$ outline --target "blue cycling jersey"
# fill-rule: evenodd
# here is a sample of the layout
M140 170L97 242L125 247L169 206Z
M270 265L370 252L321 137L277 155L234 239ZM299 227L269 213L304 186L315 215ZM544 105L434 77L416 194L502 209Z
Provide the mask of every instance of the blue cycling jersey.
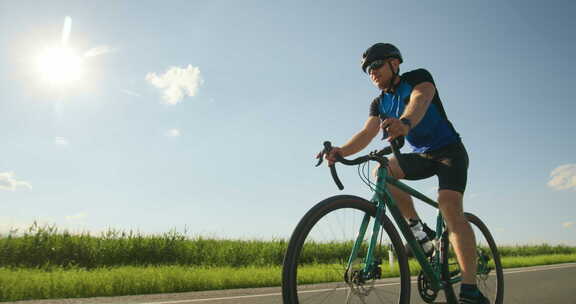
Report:
M406 137L407 142L409 143L415 153L423 153L438 149L444 146L460 141L460 137L447 117L441 102L437 88L435 94L424 116L420 122L412 128ZM430 82L435 84L431 75L426 69L418 69L400 75L400 81L396 86L394 91L390 93L382 92L382 94L373 100L370 110L370 116L379 116L379 114L384 114L389 117L400 118L408 102L413 89L419 84L425 82Z

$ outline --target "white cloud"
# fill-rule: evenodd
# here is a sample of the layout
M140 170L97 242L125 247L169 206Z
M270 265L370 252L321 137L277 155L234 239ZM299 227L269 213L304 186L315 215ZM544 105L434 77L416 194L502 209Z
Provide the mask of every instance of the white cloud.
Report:
M149 73L146 75L146 79L149 83L158 88L163 90L163 99L167 104L174 105L180 103L185 96L195 97L200 85L203 84L203 80L200 75L200 69L189 64L186 68L175 67L171 67L162 75L158 75L155 73Z
M562 226L565 228L570 228L576 225L576 222L565 222L561 224L563 225Z
M84 57L93 57L101 55L108 53L114 52L115 50L109 46L103 45L104 46L100 46L90 49L84 53Z
M29 182L16 180L16 179L13 172L0 172L0 190L5 190L14 192L15 191L20 187L31 189L32 189L32 187Z
M56 137L54 141L55 144L58 145L63 146L67 146L69 145L69 141L66 138L62 137Z
M179 129L171 129L166 132L166 136L171 137L177 137L181 136L181 133Z
M576 164L568 164L557 167L550 174L551 180L546 184L550 187L555 190L563 190L572 189L576 191Z

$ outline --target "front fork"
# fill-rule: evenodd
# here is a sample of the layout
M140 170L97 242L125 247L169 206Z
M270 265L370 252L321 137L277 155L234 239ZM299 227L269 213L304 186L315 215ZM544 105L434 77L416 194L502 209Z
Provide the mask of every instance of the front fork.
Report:
M378 238L381 225L381 218L384 213L384 206L377 205L377 210L371 238L364 261L364 266L358 276L361 282L374 278L380 275L380 272L376 263L374 263L374 249L377 245ZM370 221L370 214L365 214L362 221L358 235L348 261L347 269L350 271L361 247Z
M364 261L364 265L358 277L362 283L367 280L375 278L379 279L381 274L381 270L379 267L382 261L374 261L374 249L377 245L380 229L383 226L381 220L386 210L386 206L382 198L386 190L381 181L384 181L388 171L382 167L378 169L378 178L375 193L371 201L377 208L370 242L367 250L366 257ZM354 262L362 245L370 220L370 214L365 214L362 221L358 235L348 261L347 272L351 270Z
M372 279L377 272L378 265L374 262L373 250L377 243L380 228L382 225L381 220L382 216L385 212L387 204L384 202L384 198L391 198L391 195L386 187L386 178L388 174L386 166L381 166L378 170L378 176L375 193L372 199L377 208L371 241L369 245L363 267L359 277L363 280ZM421 247L420 247L412 234L397 205L391 200L388 207L392 215L396 221L402 233L406 238L413 251L416 258L420 263L426 276L430 279L432 288L438 290L442 288L444 284L440 281L439 273L428 262ZM354 246L348 261L347 272L351 271L353 263L356 259L364 238L370 219L370 215L365 214ZM438 222L438 226L443 225L441 214L439 212ZM442 228L437 231L442 231Z

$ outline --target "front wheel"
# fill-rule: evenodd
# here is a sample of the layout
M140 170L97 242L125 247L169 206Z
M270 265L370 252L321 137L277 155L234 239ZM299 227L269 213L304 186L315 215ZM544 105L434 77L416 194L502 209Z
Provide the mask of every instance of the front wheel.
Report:
M499 252L495 242L487 227L479 218L474 215L469 213L465 213L474 233L476 241L477 263L476 281L479 289L490 301L490 303L499 304L503 304L504 290L504 275ZM442 252L444 253L442 259L442 274L444 280L451 280L454 284L450 284L444 289L447 295L455 296L454 290L461 278L460 268L453 249L446 234L442 237Z
M317 204L302 218L292 234L283 263L282 286L284 304L345 303L388 304L409 303L410 289L410 275L408 263L400 237L390 220L384 214L381 220L382 226L378 243L374 251L373 271L368 279L362 277L367 249L370 239L377 207L373 203L356 196L343 195L329 198ZM357 255L348 270L348 262L365 214L370 215L370 223Z

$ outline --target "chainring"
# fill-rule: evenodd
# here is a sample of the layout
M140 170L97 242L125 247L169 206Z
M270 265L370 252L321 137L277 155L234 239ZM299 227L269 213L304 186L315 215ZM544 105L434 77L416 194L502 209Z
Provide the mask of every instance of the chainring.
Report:
M438 291L433 289L431 285L431 283L426 277L422 271L421 271L418 276L418 290L421 297L426 303L433 303L435 299L436 299L438 295Z

